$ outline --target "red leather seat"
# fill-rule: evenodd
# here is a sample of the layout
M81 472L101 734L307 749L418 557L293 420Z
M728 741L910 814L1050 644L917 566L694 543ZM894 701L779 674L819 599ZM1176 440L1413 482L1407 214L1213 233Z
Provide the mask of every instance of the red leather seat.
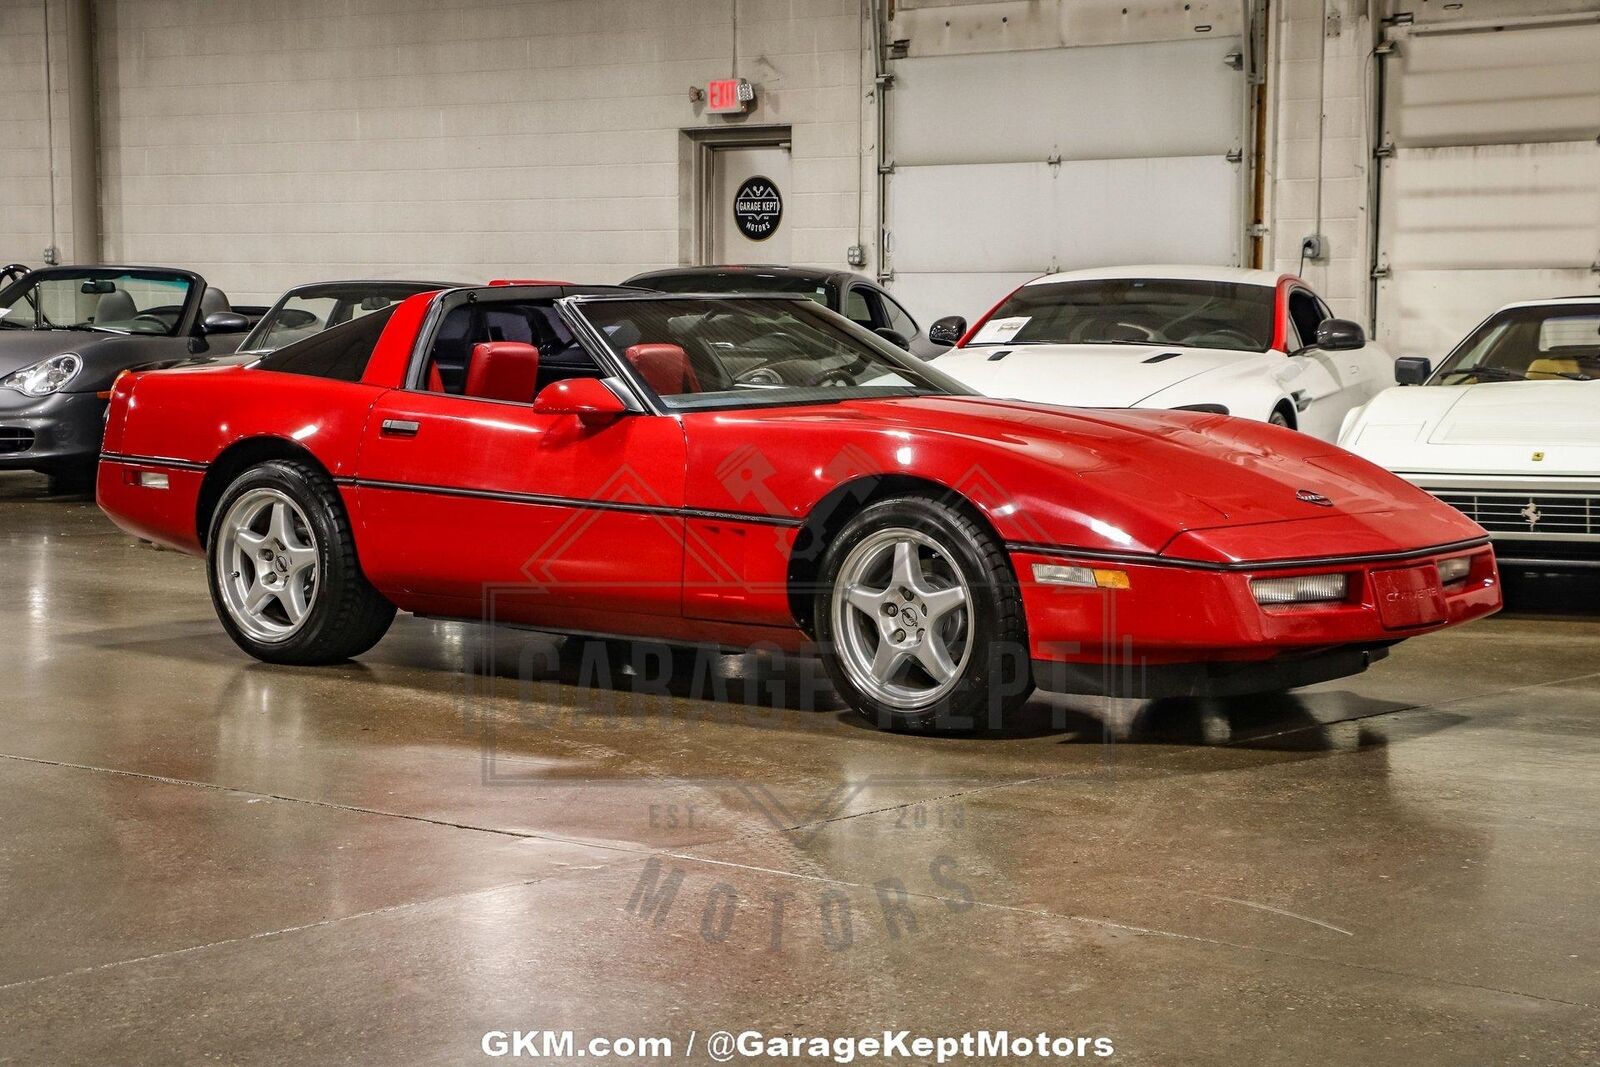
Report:
M436 363L430 363L428 374L428 380L427 385L428 391L439 393L445 392L445 387L440 369Z
M464 392L465 396L524 403L531 402L537 387L540 353L536 346L520 342L497 341L481 343L474 346L471 353Z
M658 393L667 396L699 392L699 383L685 351L681 346L663 343L641 343L629 347L624 355L648 385Z

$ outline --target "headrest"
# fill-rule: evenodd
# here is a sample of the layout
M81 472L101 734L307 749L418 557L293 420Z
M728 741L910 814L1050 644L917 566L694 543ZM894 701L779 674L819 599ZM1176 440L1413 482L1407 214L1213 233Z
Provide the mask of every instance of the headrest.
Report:
M651 388L664 397L699 392L699 384L685 351L681 346L663 343L641 343L628 347L624 353L628 361Z
M537 385L540 353L536 346L520 342L497 341L480 343L473 347L469 362L464 395L480 398L528 403L532 401Z
M1541 358L1530 361L1526 374L1529 379L1554 379L1582 373L1579 361L1575 359L1555 358Z
M120 289L100 295L95 312L95 321L101 323L131 320L138 315L137 305L131 295Z
M202 318L211 314L219 312L228 312L232 310L227 297L221 290L208 285L202 294L200 306Z

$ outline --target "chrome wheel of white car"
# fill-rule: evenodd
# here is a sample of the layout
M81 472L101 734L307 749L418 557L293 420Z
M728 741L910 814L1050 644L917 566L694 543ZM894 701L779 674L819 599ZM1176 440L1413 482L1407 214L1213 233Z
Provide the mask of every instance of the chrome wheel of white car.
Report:
M280 490L265 487L252 489L236 499L221 520L216 548L219 591L233 621L252 638L266 643L287 640L303 626L320 588L317 541L308 518L296 502Z
M856 686L874 699L897 709L911 710L927 706L946 696L960 679L972 651L970 590L949 550L928 534L900 526L875 531L854 546L843 562L832 595L833 628L842 665Z

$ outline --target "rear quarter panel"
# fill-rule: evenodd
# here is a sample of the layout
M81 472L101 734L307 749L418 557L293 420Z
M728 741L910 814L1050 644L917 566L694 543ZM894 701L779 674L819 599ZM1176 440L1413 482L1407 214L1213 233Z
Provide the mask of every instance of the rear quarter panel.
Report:
M97 491L99 504L118 525L137 536L189 552L201 551L196 510L206 470L230 447L250 439L277 439L303 448L336 479L353 471L366 418L383 387L238 367L148 372L123 377L114 391ZM140 484L139 474L145 470L166 474L168 485L164 490Z

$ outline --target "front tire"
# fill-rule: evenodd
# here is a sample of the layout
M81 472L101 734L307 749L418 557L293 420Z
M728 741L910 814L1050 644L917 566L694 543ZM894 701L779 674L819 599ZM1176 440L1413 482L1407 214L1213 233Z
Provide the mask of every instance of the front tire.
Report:
M929 497L905 496L873 503L855 516L834 541L823 558L813 613L825 667L836 689L850 706L881 728L917 732L995 727L1033 691L1021 594L1003 545L967 510Z
M333 483L313 466L291 460L276 460L248 469L227 488L213 514L208 543L208 577L213 602L222 625L234 642L255 658L271 663L313 665L342 662L371 649L389 628L396 610L361 574L348 518Z

